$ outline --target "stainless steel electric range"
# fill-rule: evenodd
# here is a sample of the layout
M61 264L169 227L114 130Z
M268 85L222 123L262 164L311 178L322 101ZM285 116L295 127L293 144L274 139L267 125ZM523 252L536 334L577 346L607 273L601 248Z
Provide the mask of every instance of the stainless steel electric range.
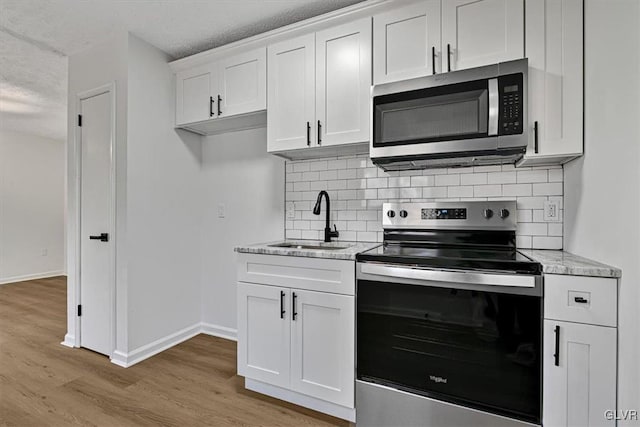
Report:
M517 251L515 243L516 206L514 201L414 203L386 203L383 207L384 245L357 255L357 375L356 392L357 422L359 426L488 426L539 425L541 421L542 278L540 265Z

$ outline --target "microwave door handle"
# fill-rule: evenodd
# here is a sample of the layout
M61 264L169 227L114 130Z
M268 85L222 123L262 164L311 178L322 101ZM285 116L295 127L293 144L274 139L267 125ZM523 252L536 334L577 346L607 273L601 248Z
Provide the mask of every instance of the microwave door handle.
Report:
M489 104L489 111L488 130L487 134L490 136L498 135L499 107L499 99L498 82L497 78L493 78L488 80Z

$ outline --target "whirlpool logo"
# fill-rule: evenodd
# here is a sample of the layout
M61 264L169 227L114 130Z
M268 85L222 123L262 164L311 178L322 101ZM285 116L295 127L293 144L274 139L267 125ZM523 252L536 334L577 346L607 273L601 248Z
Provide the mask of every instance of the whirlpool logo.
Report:
M438 376L430 375L429 378L429 380L434 382L437 383L441 383L446 384L448 380L446 379L448 378L443 378Z

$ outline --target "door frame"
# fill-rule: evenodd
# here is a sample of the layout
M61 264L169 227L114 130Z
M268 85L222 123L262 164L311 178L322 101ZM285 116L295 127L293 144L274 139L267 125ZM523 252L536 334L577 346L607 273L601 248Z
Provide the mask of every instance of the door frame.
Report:
M82 101L100 95L109 94L111 105L111 119L110 128L111 132L110 145L110 185L109 240L112 244L109 256L110 271L109 284L109 299L108 303L111 309L110 341L111 341L109 358L112 358L116 345L116 245L117 240L116 233L116 145L116 85L114 81L110 83L76 94L75 104L76 116L82 114ZM82 285L81 278L81 248L82 238L81 234L82 188L82 128L76 123L74 137L74 160L76 173L74 185L75 189L75 205L76 229L74 242L75 250L75 268L73 272L75 285L74 294L75 303L73 312L75 317L75 347L81 347L81 319L77 312L77 307L81 300ZM73 120L77 120L74 116Z

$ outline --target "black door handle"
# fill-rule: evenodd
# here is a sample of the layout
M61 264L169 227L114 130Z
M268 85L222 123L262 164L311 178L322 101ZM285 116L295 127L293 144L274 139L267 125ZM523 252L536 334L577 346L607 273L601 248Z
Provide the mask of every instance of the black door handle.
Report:
M220 95L218 95L217 98L218 104L217 109L218 107L218 116L220 116L222 112L221 111L221 101L222 99Z
M451 51L450 44L447 44L447 56L448 72L451 72L451 61L450 59L451 55Z
M284 302L285 292L283 291L281 291L280 298L280 318L283 319L284 319L284 315L286 311L285 312L284 306Z
M534 124L534 153L536 153L536 155L539 151L538 136L538 121L535 121Z
M292 295L292 320L294 320L295 322L297 315L296 306L297 296L295 292L293 292Z
M432 46L432 74L434 75L436 74L435 57L435 46Z
M89 238L91 240L99 240L103 242L108 242L109 240L109 234L107 233L102 233L99 235L90 235Z
M210 117L212 117L214 116L213 105L215 101L214 102L213 96L210 96Z
M322 141L321 136L321 128L322 126L320 120L318 120L317 123L317 141L318 145L320 145Z
M588 303L588 300L582 297L575 297L574 300L577 303Z
M307 123L307 145L310 146L310 124L307 120L306 125Z
M559 355L560 349L560 326L555 326L554 330L555 338L555 345L554 362L555 366L559 366L559 359L560 353Z

